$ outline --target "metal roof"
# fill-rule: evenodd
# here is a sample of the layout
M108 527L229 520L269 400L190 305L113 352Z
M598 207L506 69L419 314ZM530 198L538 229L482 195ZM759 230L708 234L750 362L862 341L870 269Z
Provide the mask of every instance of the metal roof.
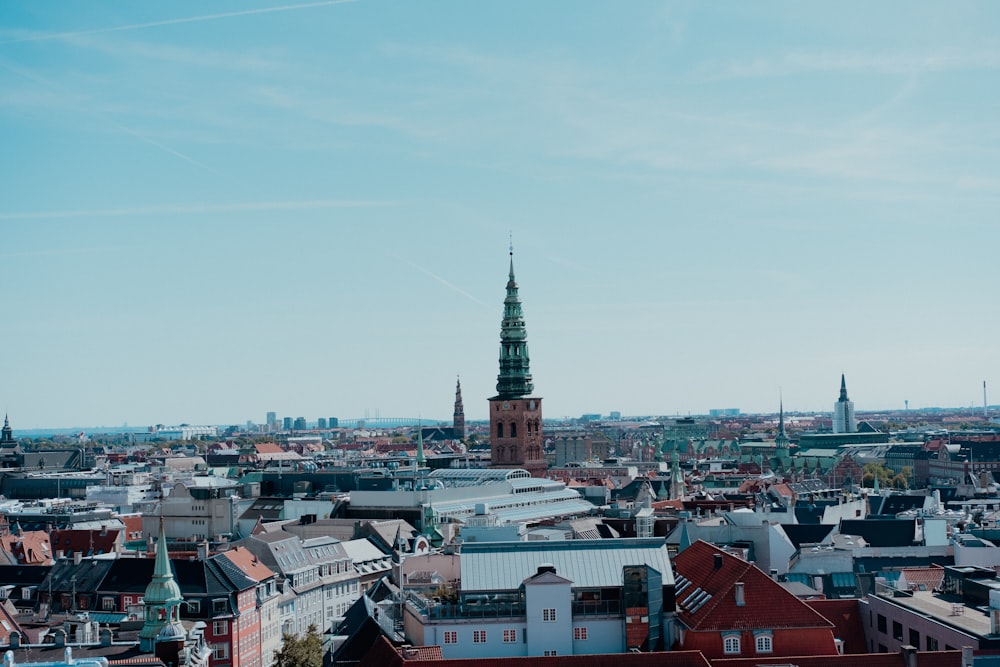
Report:
M623 584L622 568L631 565L647 565L661 573L663 585L672 585L674 580L665 542L662 538L627 538L603 540L572 540L557 542L519 542L465 543L460 554L462 585L464 591L512 590L518 588L524 580L537 573L539 566L545 563L554 565L558 575L572 581L574 588L619 587Z

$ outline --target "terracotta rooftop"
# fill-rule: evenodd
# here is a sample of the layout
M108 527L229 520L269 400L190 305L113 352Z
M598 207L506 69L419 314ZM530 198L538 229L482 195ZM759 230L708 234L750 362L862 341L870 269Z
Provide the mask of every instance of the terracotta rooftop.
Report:
M833 628L832 623L789 592L754 565L700 539L674 557L677 609L677 617L688 629L696 631L751 630L758 628ZM736 604L736 583L742 583L744 604Z

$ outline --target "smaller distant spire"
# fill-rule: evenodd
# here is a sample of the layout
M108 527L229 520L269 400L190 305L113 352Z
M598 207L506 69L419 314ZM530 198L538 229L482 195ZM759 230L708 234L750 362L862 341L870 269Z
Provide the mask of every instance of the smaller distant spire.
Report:
M846 386L845 374L842 374L840 391L839 400L841 402L845 402L849 401Z
M423 465L425 462L425 457L423 440L422 433L422 419L418 418L418 446L417 450L416 461L419 465Z

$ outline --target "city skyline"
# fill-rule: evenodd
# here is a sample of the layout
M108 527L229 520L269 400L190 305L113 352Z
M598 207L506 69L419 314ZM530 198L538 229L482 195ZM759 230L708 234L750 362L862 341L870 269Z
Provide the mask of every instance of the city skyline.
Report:
M499 331L511 236L537 396L544 397L547 418L599 413L686 415L732 406L748 413L775 413L780 391L789 412L831 412L843 373L858 411L983 406L983 381L997 383L1000 354L988 272L1000 231L995 219L1000 181L1000 91L986 84L1000 68L1000 7L983 3L836 6L545 3L393 5L335 0L303 3L182 2L160 5L8 2L0 8L0 132L6 138L0 222L4 338L0 406L20 429L100 424L238 423L273 410L285 416L448 415L459 375L469 421L486 420L488 398L496 394Z

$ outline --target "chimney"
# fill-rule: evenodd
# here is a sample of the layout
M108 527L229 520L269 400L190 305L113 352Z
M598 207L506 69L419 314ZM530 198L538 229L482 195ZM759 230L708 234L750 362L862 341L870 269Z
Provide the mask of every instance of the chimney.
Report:
M82 550L75 550L73 556L74 564L78 566L82 563Z
M714 570L718 570L722 568L723 562L723 555L716 553L713 558Z
M899 649L903 659L904 667L918 667L917 648L908 644L906 645L902 645Z
M209 547L209 543L206 541L202 541L198 543L197 552L197 556L198 560L205 561L208 557Z
M1000 590L990 590L989 595L990 632L991 635L995 635L1000 634Z
M961 667L973 667L974 662L973 651L973 647L969 646L962 646L962 654Z

